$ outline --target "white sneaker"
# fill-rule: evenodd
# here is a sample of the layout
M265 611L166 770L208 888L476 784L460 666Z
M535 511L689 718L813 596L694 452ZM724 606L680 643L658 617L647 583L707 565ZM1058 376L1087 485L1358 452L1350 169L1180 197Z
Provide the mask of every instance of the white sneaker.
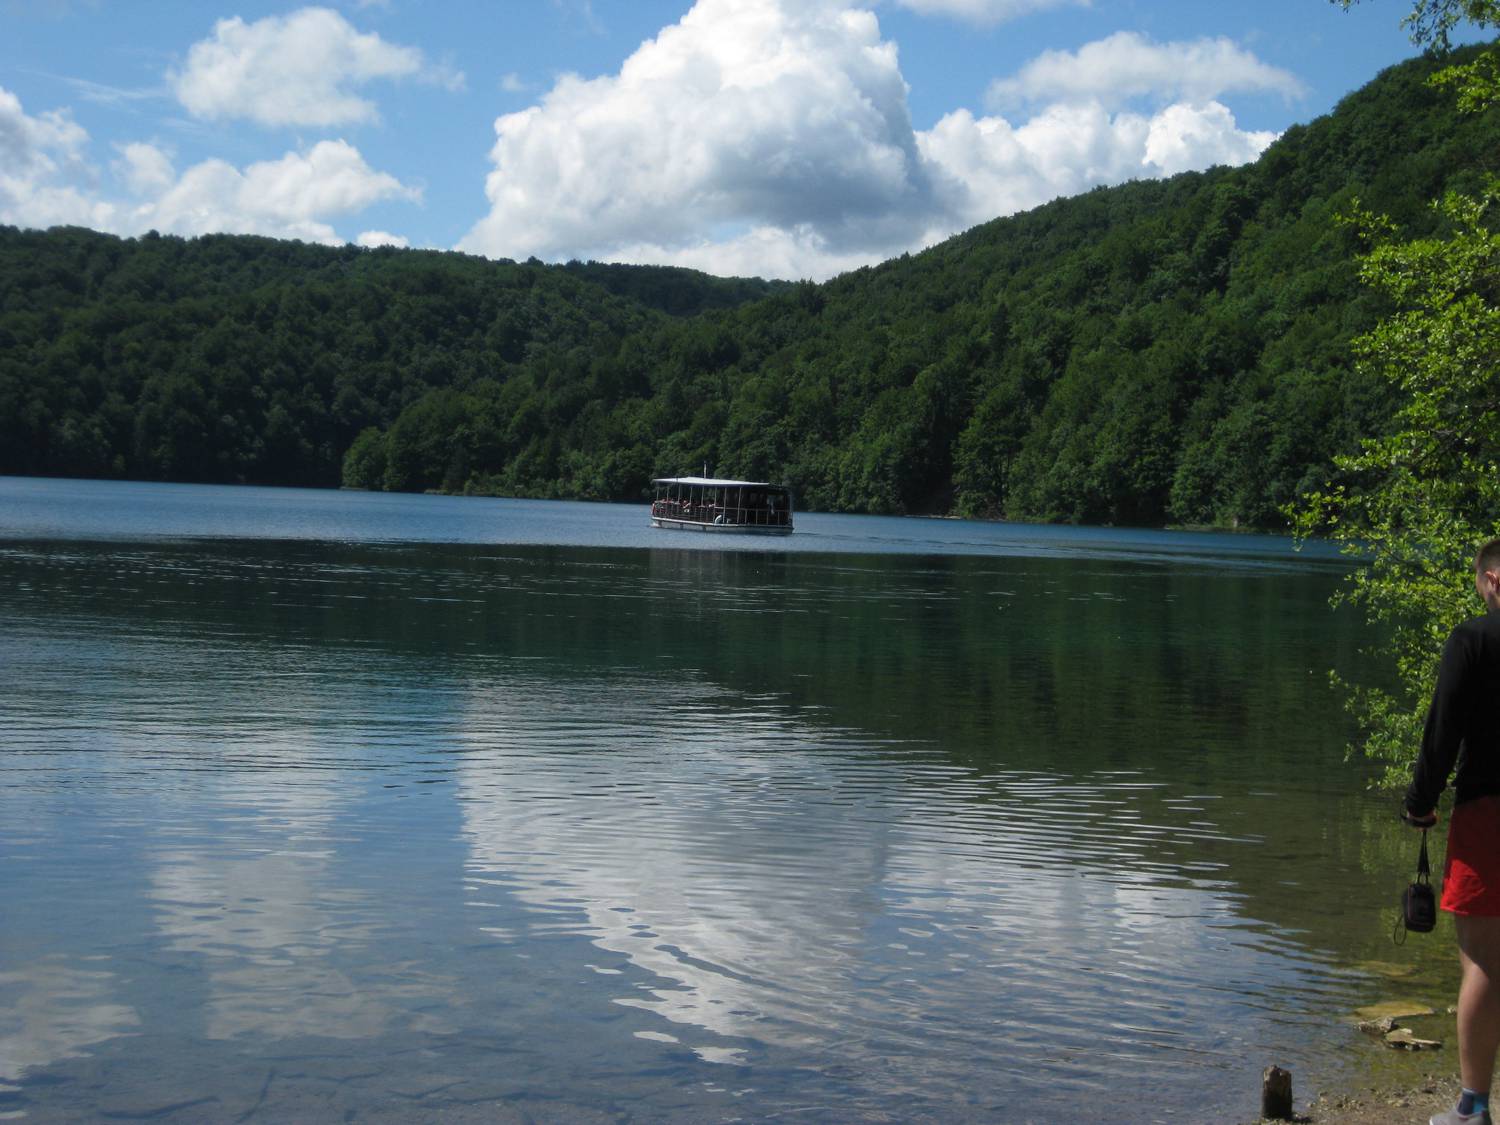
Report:
M1456 1106L1430 1118L1429 1125L1492 1125L1490 1114L1486 1111L1481 1111L1469 1114L1461 1114Z

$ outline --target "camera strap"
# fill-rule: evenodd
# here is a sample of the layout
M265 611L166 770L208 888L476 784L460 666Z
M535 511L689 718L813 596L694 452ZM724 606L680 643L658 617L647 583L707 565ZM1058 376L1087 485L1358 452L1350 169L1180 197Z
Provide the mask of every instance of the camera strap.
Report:
M1427 848L1427 829L1423 828L1417 866L1416 878L1402 899L1402 912L1398 913L1392 932L1392 940L1397 945L1404 945L1408 930L1406 913L1411 895L1421 887L1430 902L1432 895L1430 884L1430 866ZM1431 929L1430 921L1426 927L1419 927L1419 933Z

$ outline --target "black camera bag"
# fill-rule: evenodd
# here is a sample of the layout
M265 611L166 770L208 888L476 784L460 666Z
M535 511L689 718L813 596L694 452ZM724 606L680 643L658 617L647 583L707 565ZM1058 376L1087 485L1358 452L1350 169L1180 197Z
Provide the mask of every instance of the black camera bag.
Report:
M1423 829L1417 869L1417 879L1406 887L1401 896L1402 920L1405 930L1422 933L1430 932L1435 926L1437 913L1434 891L1430 881L1430 871L1427 847L1427 830Z

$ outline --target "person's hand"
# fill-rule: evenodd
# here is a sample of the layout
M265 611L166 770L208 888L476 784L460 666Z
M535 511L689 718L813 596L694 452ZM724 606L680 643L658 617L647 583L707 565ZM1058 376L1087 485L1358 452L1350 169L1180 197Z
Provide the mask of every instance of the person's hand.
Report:
M1403 808L1402 813L1402 818L1405 823L1416 829L1428 829L1435 826L1438 818L1435 808L1424 814L1416 815Z

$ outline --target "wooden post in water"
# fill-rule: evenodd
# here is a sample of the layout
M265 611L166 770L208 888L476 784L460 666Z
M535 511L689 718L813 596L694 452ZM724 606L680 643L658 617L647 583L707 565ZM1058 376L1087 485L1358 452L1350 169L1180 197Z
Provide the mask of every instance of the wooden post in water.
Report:
M1271 1065L1263 1073L1261 1112L1262 1119L1279 1120L1289 1120L1293 1119L1292 1077L1290 1072L1277 1066Z

